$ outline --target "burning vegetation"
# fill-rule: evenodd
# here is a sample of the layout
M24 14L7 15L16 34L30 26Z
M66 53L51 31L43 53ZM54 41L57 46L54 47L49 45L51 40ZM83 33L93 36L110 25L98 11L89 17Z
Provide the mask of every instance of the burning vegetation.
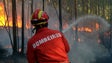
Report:
M101 17L94 16L96 17L92 16L90 16L86 17L88 16L84 17L84 15L82 18L75 21L74 21L73 25L71 24L69 24L73 26L68 26L70 25L65 22L66 23L64 28L63 26L64 31L63 29L64 33L68 32L67 31L71 31L69 30L71 29L67 29L67 28L71 28L72 30L72 32L71 33L69 32L67 33L70 35L67 37L69 40L69 41L73 42L72 45L75 43L75 45L72 51L74 50L76 51L78 50L78 52L74 52L72 53L77 56L75 56L75 59L73 56L73 60L82 59L84 62L84 58L85 60L87 56L88 56L87 61L88 60L90 60L92 56L93 55L97 54L95 53L102 50L102 48L100 48L98 49L96 44L96 42L98 42L97 44L100 44L101 42L105 43L103 42L107 43L107 40L106 41L105 40L104 38L107 38L108 40L107 35L105 35L101 36L102 39L101 39L97 36L99 36L99 33L101 33L107 30L108 30L109 26L109 24L103 19L100 20L99 18ZM0 3L0 26L2 27L7 26L5 27L10 27L14 26L12 24L12 17L10 16L7 17L6 12L4 9L4 7L3 3ZM19 28L23 27L22 26L21 16L19 15L18 14L17 19L16 26ZM25 23L26 28L29 29L30 27L29 23ZM58 25L60 24L54 24L53 26L58 28ZM93 42L92 47L90 43L92 40L94 43ZM93 18L92 21L87 18ZM86 38L88 42L87 42L85 41L85 37ZM93 39L93 38L98 39L95 41ZM75 40L79 40L78 41L76 44ZM109 49L108 44L106 45L107 49L108 47ZM90 42L89 40L90 38L91 40ZM88 45L87 43L88 43L90 44ZM85 48L85 49L83 48L84 46ZM79 47L81 49L78 49ZM84 54L86 55L84 56L83 56ZM90 54L89 57L88 54L89 54ZM96 19L98 20L93 20ZM72 33L73 33L74 34L70 34ZM70 40L72 40L73 38L73 41ZM103 40L104 41L100 41L102 40ZM80 44L78 43L81 42ZM79 56L76 55L78 55L79 53ZM80 60L79 62L81 63ZM8 17L8 21L7 19ZM7 48L9 48L8 46ZM77 53L75 54L73 53ZM76 62L75 60L74 62ZM75 36L72 36L73 35ZM95 46L97 47L94 47ZM94 52L95 51L97 52ZM86 54L87 53L87 55Z
M12 17L7 17L6 12L8 12L4 10L4 6L2 2L0 2L0 26L4 26L8 27L6 26L12 27L13 26L12 23ZM19 28L23 27L22 26L21 20L21 16L17 16L17 21L16 26Z

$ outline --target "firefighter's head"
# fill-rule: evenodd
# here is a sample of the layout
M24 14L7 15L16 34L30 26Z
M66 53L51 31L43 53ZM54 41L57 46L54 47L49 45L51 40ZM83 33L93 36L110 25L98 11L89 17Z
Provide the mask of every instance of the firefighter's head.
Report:
M46 12L43 11L39 9L36 9L33 13L31 19L31 23L35 28L39 29L45 27L49 26L48 25L48 21L49 17Z

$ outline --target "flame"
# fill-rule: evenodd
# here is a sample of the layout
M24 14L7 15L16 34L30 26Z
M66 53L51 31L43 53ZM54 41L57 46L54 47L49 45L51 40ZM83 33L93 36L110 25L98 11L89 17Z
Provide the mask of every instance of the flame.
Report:
M93 31L92 28L83 26L84 27L78 27L77 30L80 32L84 31L85 32L89 32L89 33ZM76 30L76 27L75 26L71 28L74 30Z
M26 25L26 29L27 29L31 28L30 22L29 24L27 21Z
M78 27L77 29L78 31L83 32L81 31L89 32L93 32L95 29L96 31L99 30L100 26L98 23L95 23L94 26L94 28L87 26ZM71 28L74 30L76 30L76 27L75 26Z
M100 26L97 22L95 25L96 25L96 30L99 30Z
M7 26L12 27L13 26L12 23L12 17L8 17L8 22L7 19L5 12L3 3L0 3L0 26ZM17 16L17 22L16 26L19 28L21 28L22 27L21 16Z
M17 27L21 28L22 26L21 16L17 16Z
M0 5L0 26L4 26L5 24L6 17L4 16L6 16L3 8L4 8L3 4L1 2Z
M92 29L88 27L82 27L78 28L78 31L83 31L88 32L92 32Z

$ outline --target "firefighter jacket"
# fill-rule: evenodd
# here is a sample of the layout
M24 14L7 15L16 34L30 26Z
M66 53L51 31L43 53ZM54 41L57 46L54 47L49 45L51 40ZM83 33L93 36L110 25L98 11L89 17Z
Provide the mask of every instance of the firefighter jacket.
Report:
M67 41L62 33L56 30L52 30L47 28L42 28L40 29L39 29L35 35L28 41L27 48L27 55L28 63L37 63L35 62L40 63L58 63L66 61L69 61L67 53L69 52L69 46Z

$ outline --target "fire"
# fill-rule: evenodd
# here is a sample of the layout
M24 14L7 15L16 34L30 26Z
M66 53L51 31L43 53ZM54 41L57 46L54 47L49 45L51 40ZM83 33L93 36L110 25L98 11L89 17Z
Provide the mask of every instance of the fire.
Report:
M92 32L92 29L88 27L82 27L78 28L78 31L83 31L88 32Z
M4 26L5 24L6 16L3 8L4 8L3 4L1 2L0 5L0 26Z
M87 27L78 27L77 30L81 32L81 31L88 32L92 32L93 30L91 28ZM76 27L72 27L73 30L76 30Z
M98 23L96 23L92 26L94 27L87 26L83 26L77 27L77 29L78 31L83 32L81 31L87 32L91 32L99 30L100 26ZM76 30L76 27L75 26L71 28L74 30Z
M7 26L12 27L13 26L12 23L12 17L8 17L8 22L7 19L5 12L3 3L0 3L0 26ZM17 27L20 28L22 27L21 18L21 16L17 16Z
M100 26L97 22L95 25L96 25L96 30L99 30Z
M31 24L27 22L26 25L26 29L29 29L31 25L29 25Z
M22 23L21 18L19 15L17 18L17 27L21 28L22 27Z

